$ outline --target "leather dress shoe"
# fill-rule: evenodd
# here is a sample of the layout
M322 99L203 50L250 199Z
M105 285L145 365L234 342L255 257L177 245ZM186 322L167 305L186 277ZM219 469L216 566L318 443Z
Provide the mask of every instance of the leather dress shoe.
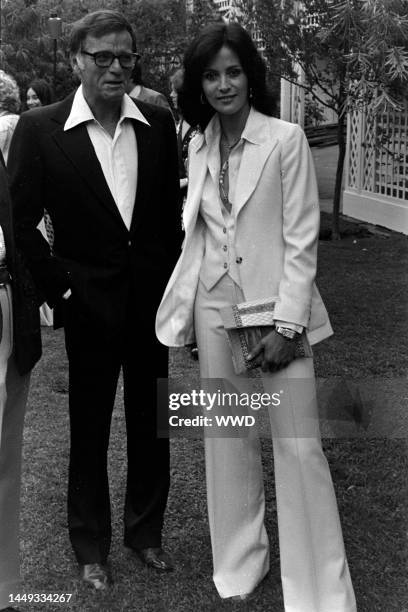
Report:
M106 567L101 564L97 563L92 563L90 564L85 564L80 566L81 574L81 579L85 582L92 586L96 590L106 590L109 586L110 581L108 573Z
M19 609L15 608L16 607L12 607L8 606L10 607L2 608L1 607L0 612L19 612Z
M162 572L171 571L174 569L173 562L169 554L165 552L162 548L158 547L150 547L145 549L135 550L135 551L144 564L148 567L150 567Z
M228 597L227 599L226 597L226 601L237 602L243 602L248 601L253 598L253 593L244 593L246 594L242 594Z

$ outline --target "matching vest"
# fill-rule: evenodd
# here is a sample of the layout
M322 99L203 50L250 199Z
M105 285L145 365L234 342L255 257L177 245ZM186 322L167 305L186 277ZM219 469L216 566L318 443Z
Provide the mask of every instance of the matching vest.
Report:
M229 275L239 287L241 287L240 272L241 255L235 250L235 225L234 206L230 214L222 203L218 190L208 170L205 181L200 209L200 213L206 225L205 238L205 252L200 271L200 279L209 292L225 274Z

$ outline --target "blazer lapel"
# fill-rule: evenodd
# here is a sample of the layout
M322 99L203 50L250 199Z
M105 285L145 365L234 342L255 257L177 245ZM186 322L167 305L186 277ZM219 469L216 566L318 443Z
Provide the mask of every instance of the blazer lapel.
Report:
M235 213L237 218L240 211L250 198L258 183L267 159L279 142L275 137L271 139L267 139L263 142L259 144L247 141L245 143L237 179L236 192Z
M151 170L156 167L156 163L155 159L157 155L157 151L152 142L152 128L148 125L139 121L132 121L136 135L138 156L137 183L136 195L132 217L130 231L133 233L137 226L137 223L141 216L141 212L149 201L149 194L154 177Z
M204 137L201 133L192 143L190 147L189 158L189 167L188 171L189 177L189 182L187 198L183 213L183 221L186 235L190 234L195 225L199 209L205 179L207 172L207 162L208 150L204 143Z
M70 96L67 100L62 103L53 119L59 124L53 135L55 142L69 160L74 166L77 172L102 204L112 213L116 220L126 228L104 176L102 169L91 142L85 124L81 124L71 129L64 131L63 127L71 109L73 96Z
M267 118L252 107L244 131L242 135L244 139L244 148L237 179L235 202L235 215L237 216L242 208L250 198L260 179L265 164L268 158L278 143L278 139L271 130L269 118Z

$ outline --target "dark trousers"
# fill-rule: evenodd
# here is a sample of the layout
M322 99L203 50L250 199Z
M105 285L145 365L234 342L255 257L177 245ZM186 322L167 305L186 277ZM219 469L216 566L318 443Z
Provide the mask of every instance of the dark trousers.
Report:
M111 537L111 516L107 467L107 456L111 419L120 368L123 368L128 467L124 517L124 543L136 549L160 546L163 521L169 486L169 439L157 439L156 426L156 400L157 378L167 378L168 352L155 338L154 319L156 308L144 306L144 312L138 314L136 301L130 300L127 320L123 328L111 334L89 321L82 320L73 303L66 306L65 327L66 346L69 362L69 403L71 435L68 500L68 523L71 542L79 563L104 563L109 553Z

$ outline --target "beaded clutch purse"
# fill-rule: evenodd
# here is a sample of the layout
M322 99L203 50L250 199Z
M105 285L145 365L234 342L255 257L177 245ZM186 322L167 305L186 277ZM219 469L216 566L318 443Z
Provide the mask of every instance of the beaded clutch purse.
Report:
M224 327L227 333L232 353L234 367L236 374L242 374L257 367L254 363L248 360L248 356L261 339L268 334L274 329L274 310L276 299L270 298L245 302L220 309L220 313ZM296 341L296 350L295 357L312 357L312 352L305 333L304 332Z

